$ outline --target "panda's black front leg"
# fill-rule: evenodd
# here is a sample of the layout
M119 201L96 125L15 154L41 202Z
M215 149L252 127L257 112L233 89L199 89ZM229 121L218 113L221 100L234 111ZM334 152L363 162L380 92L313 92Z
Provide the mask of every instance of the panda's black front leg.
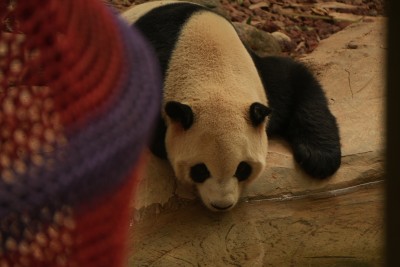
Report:
M254 55L254 59L263 81L272 111L268 133L283 135L290 143L293 149L294 157L300 166L310 175L316 178L325 178L330 176L336 172L341 163L341 152L339 132L335 117L331 113L328 107L327 100L320 84L309 70L302 64L288 58L282 57L273 57L259 58Z

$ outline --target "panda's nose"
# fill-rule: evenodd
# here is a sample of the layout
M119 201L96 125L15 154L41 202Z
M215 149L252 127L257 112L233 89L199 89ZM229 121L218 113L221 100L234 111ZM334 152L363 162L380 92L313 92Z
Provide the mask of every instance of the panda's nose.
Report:
M225 204L215 203L211 203L211 206L216 209L222 211L226 210L232 207L233 206L233 202L232 204Z

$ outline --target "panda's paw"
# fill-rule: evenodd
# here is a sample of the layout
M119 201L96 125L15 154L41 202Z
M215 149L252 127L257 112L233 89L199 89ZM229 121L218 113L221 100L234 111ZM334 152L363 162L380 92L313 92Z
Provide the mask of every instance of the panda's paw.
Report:
M337 171L340 166L341 162L341 153L340 146L324 147L323 148L302 144L298 144L293 147L294 151L294 157L297 162L303 169L306 173L315 178L319 179L323 179L328 177L332 175Z

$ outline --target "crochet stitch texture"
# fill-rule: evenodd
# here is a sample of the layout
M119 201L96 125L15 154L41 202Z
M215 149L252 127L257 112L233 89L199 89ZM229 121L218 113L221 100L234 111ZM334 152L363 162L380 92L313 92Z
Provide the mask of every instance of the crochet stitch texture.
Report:
M160 107L161 95L161 82L155 58L147 43L136 30L126 25L98 0L74 1L44 0L15 1L11 0L0 0L0 16L2 20L0 35L0 255L0 266L121 266L125 261L126 239L130 216L129 205L135 186L140 157L149 138Z

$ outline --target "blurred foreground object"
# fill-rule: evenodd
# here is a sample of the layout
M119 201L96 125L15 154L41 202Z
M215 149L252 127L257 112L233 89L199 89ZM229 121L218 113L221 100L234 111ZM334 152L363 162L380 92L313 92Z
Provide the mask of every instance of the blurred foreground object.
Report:
M121 266L124 262L125 242L130 218L129 203L136 184L136 178L142 151L149 137L160 105L161 87L159 75L153 55L137 31L124 24L99 1L91 0L80 1L34 0L24 1L0 0L0 176L0 266Z

